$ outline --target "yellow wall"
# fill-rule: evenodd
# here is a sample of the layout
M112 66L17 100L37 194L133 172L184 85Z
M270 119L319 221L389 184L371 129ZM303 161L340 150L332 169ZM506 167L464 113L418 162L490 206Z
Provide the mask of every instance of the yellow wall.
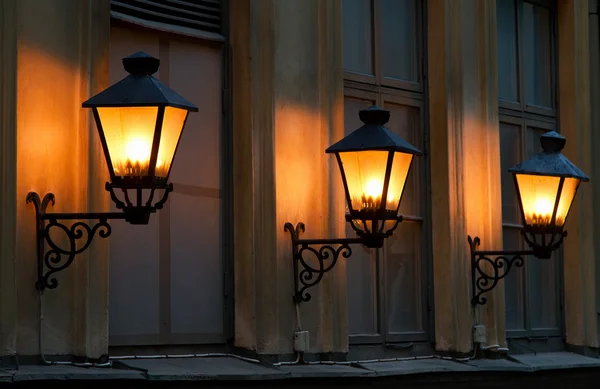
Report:
M13 210L16 214L16 234L13 257L8 252L1 257L2 266L16 282L16 289L9 283L0 285L0 293L6 301L0 316L11 338L6 340L6 353L38 354L38 337L39 329L38 296L34 286L37 274L35 244L35 222L33 206L25 204L25 196L30 191L38 191L42 197L48 191L55 193L57 200L54 210L65 212L86 211L90 205L100 212L107 204L102 186L105 169L89 114L80 105L89 95L107 87L109 2L96 0L39 2L34 0L3 1L3 29L11 29L12 35L2 35L3 47L11 47L12 51L3 53L10 60L16 60L17 68L3 68L3 77L13 77L16 81L16 123L4 123L3 132L16 134L16 159L9 161L16 170L16 187ZM87 255L77 259L72 270L60 275L61 288L44 294L44 314L45 352L51 354L69 354L98 356L107 351L106 315L107 287L105 245L99 244ZM5 144L5 149L10 153L15 144ZM14 185L3 186L6 191L14 190ZM10 102L4 100L5 110Z
M338 177L323 149L342 136L341 0L236 0L231 15L233 59L234 205L236 344L263 354L291 354L294 317L291 248L282 223L305 221L309 237L330 237L344 235L343 204ZM0 208L0 353L38 354L38 321L33 208L24 201L27 191L53 191L57 197L56 211L108 210L108 200L102 186L107 174L89 114L80 108L81 101L108 85L109 2L105 0L1 1L2 21L0 76L1 129ZM501 248L500 192L494 0L427 0L431 151L436 156L432 165L433 261L437 350L465 353L471 351L471 325L477 322L487 325L489 342L505 343L503 289L498 287L485 307L472 311L467 234L481 236L484 248ZM60 288L44 293L44 351L49 354L72 354L96 357L107 351L107 247L98 240L88 255L81 256L69 270L60 274ZM562 0L558 2L560 126L568 141L564 154L596 180L591 119L587 0ZM597 221L588 210L598 208L591 184L581 189L567 227L571 233L565 244L565 303L567 343L597 348L597 329L594 230ZM344 352L348 350L345 267L341 262L314 291L312 300L300 308L304 327L311 332L311 352Z

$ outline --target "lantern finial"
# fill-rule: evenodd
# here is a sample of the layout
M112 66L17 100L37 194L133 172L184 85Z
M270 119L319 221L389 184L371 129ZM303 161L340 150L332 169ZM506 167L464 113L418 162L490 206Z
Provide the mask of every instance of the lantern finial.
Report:
M542 148L544 152L555 152L553 153L559 152L563 149L566 143L566 138L554 131L551 131L544 134L540 137L540 141Z
M368 108L364 109L359 112L359 117L361 121L367 125L374 125L383 126L389 121L390 117L390 112L386 110L380 108L374 105Z
M159 68L160 64L160 60L149 55L141 51L136 53L122 59L123 65L126 71L133 75L151 75L157 72Z

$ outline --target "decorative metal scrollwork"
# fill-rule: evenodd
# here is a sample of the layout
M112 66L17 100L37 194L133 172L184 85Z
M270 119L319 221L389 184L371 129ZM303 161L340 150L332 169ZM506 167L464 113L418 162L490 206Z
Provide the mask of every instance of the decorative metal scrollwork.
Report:
M295 289L294 300L296 303L309 301L313 296L306 290L316 285L323 279L324 274L332 270L336 264L340 256L344 258L349 258L352 252L350 244L358 244L362 243L362 238L317 239L300 239L300 234L305 232L305 224L301 222L294 227L291 223L285 223L284 230L289 232L292 240L294 279L294 285ZM310 261L304 258L305 251L313 255L316 260L316 266L313 266ZM320 246L318 249L310 246ZM339 247L331 246L335 245Z
M490 291L496 287L499 281L507 276L513 267L522 267L524 263L524 257L527 255L534 255L533 251L529 250L519 251L477 251L477 247L481 244L478 237L472 238L468 235L468 241L470 246L471 254L472 290L472 304L473 306L486 304L487 300L482 294Z
M54 275L70 266L77 255L87 250L96 234L102 238L107 238L111 233L111 228L108 223L108 219L125 219L125 213L46 213L47 207L55 204L55 195L49 192L41 199L37 193L31 191L26 198L26 202L34 205L36 216L36 235L37 245L38 279L36 283L36 289L42 291L47 288L52 290L58 286L58 282ZM70 225L64 224L60 220L83 220L98 220L91 224L81 221L76 221ZM49 247L47 251L45 247L46 243ZM61 245L60 241L67 242Z
M53 274L65 269L72 263L76 255L85 251L90 245L96 233L102 238L108 237L111 232L111 228L106 219L102 218L97 223L92 226L80 221L73 223L70 228L64 224L58 222L57 219L50 219L45 229L44 233L45 241L51 247L44 255L44 264L48 270L43 276L43 279L38 281L38 287L52 289L56 288L58 285L56 278L50 278ZM56 229L61 230L68 239L68 248L62 248L53 239L51 233L52 229Z

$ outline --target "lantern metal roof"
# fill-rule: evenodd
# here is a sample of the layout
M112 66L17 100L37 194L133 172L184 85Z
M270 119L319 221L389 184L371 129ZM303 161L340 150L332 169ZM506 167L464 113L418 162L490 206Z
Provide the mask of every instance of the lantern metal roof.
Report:
M572 178L576 178L585 182L589 181L589 177L576 166L561 153L566 143L566 138L554 131L551 131L544 134L540 137L540 141L543 151L537 154L531 158L509 169L509 172L515 174L523 174Z
M85 108L104 107L123 107L168 106L185 109L187 111L198 112L198 107L163 84L151 75L158 71L160 64L160 60L140 51L127 57L123 58L122 62L125 69L130 75L84 102L81 106Z
M421 156L422 152L384 126L389 120L390 116L390 112L374 105L359 112L359 118L365 124L325 150L328 153L346 152L357 151L394 151L407 153Z

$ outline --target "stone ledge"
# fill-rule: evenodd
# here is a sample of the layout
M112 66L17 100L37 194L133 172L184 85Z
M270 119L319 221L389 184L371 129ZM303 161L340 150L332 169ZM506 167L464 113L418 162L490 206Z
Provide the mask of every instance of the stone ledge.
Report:
M481 359L463 362L437 358L401 361L342 364L273 365L252 363L228 357L144 359L119 361L119 367L107 368L86 368L63 365L54 366L22 365L16 370L0 369L0 384L38 381L112 381L159 382L222 381L282 381L298 379L334 379L338 380L357 379L361 381L374 378L416 377L420 380L441 381L468 380L479 377L527 373L526 376L544 371L572 369L573 371L584 369L600 376L600 360L566 352L531 355L517 355L508 360Z

